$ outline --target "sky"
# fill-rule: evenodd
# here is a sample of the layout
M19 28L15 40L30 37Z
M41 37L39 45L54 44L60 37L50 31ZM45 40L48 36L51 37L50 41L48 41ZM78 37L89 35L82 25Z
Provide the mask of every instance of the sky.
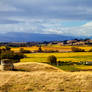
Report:
M10 32L21 32L32 33L49 34L57 34L73 36L84 36L88 37L92 36L92 0L0 0L0 33L2 34Z

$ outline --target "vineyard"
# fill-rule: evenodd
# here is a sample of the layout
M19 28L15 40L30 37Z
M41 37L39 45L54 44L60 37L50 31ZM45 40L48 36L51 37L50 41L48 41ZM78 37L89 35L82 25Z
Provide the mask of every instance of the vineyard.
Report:
M64 63L71 62L84 62L89 61L87 62L92 62L92 52L88 52L91 48L92 50L92 47L90 46L74 46L85 50L85 52L72 52L71 47L73 46L61 46L53 45L51 46L43 46L41 47L43 51L48 50L46 51L51 50L60 50L65 51L67 52L57 53L59 52L49 53L43 53L45 52L37 53L39 52L31 53L25 53L26 58L22 59L21 58L21 62L37 62L44 63L48 63L47 58L47 57L52 55L56 56L57 60L57 61L66 62ZM76 65L71 65L57 66L60 68L67 71L71 71L74 70L72 71L81 70L85 70L89 71L87 70L92 70L92 66L90 65L91 66L85 65L78 65L74 64ZM36 51L40 48L36 46L31 46L33 47L14 47L16 48L12 47L11 46L11 50L15 52L19 52L21 48L24 48L22 49L32 51Z
M60 50L67 51L71 51L71 47L73 46L62 46L56 45L53 45L49 46L42 46L42 49L43 51L48 50ZM19 48L24 48L26 50L35 51L33 50L38 50L38 47L37 46L33 46L31 47L19 47L11 48L11 50L15 51L19 51L21 49ZM85 49L85 51L90 51L88 50L92 49L92 46L75 46L73 47L78 47L82 49Z
M47 58L47 57L51 55L55 55L56 56L58 61L64 61L65 63L70 62L81 62L79 61L83 62L87 61L92 62L92 52L75 52L77 53L72 52L70 53L39 53L25 54L27 57L28 58L21 59L21 62L35 62L48 63ZM59 68L66 71L92 71L92 66L90 65L91 66L87 65L78 65L74 64L76 65L62 65L57 67Z

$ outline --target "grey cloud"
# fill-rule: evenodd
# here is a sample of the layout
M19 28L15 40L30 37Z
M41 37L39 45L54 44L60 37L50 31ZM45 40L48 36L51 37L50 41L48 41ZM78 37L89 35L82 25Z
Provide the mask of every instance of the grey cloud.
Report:
M77 35L75 34L76 32L78 36L79 35L83 34L84 35L89 35L92 28L84 27L72 27L74 28L62 27L64 26L60 24L60 21L71 21L69 20L75 21L79 20L81 21L88 20L86 21L92 20L92 1L90 0L0 0L0 32L12 32L10 31L19 32L25 32L42 33L50 34L54 33L68 35ZM86 34L84 33L88 31L88 33Z
M92 9L92 1L90 0L4 0L4 3L7 3L8 5L16 8L16 10L20 10L18 9L22 10L19 12L17 11L1 12L2 14L0 16L4 15L11 16L25 16L33 18L53 18L74 20L88 20L92 19L92 17L90 17L92 14L92 12L87 11L90 9Z

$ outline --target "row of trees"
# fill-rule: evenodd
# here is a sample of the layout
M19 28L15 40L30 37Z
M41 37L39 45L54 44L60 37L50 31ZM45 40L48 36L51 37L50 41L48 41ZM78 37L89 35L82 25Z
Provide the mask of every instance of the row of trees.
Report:
M85 52L85 49L82 49L77 47L73 47L70 49L74 52ZM91 49L87 52L92 52L92 49Z
M73 52L85 52L85 50L77 47L73 47L71 48Z

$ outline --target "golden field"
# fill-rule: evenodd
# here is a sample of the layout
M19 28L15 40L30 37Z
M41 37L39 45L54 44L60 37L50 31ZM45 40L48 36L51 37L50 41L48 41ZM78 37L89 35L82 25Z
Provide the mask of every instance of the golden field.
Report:
M77 62L84 61L82 62L88 61L92 61L92 52L77 52L73 53L75 52L72 52L68 53L38 53L24 54L28 57L20 60L22 61L20 62L34 62L47 63L48 61L47 62L47 57L51 55L55 55L56 56L58 61L61 60L59 61L69 62L69 61L73 62ZM66 71L80 71L78 70L83 71L92 71L92 66L83 65L85 66L79 65L66 65L62 66L58 66L58 68L59 68Z
M50 46L42 46L42 50L44 51L45 50L60 50L67 51L71 51L71 47L73 47L73 46L62 46L56 45L52 45ZM38 50L38 47L37 46L33 46L31 47L19 47L11 48L11 50L15 51L19 51L21 49L19 48L24 48L26 50L35 51L33 50ZM88 46L84 45L86 46L75 46L74 47L78 47L82 49L85 49L85 51L90 51L88 50L92 49L92 46Z
M92 61L92 52L70 52L66 53L36 53L24 54L28 57L23 59L22 58L21 62L47 62L47 60L46 60L48 56L53 55L55 55L56 56L58 61L60 60L61 61L70 61L74 62L87 61Z
M60 70L55 67L45 64L39 63L35 63L32 62L28 63L21 63L15 64L15 69L16 67L17 71L9 71L1 72L0 70L0 92L92 92L92 72L65 72Z
M64 53L32 53L26 54L25 53L26 57L27 58L21 59L21 62L38 62L45 63L43 62L47 63L47 57L51 55L55 55L57 57L57 61L62 61L67 62L71 61L72 62L78 62L83 61L81 62L90 61L92 62L92 52L66 52ZM71 47L73 46L64 46L53 45L49 46L42 46L42 50L58 50L71 51ZM77 68L80 70L92 70L92 66L83 66L79 65L75 66L76 65L72 66L62 66L58 67L64 70L67 70L72 71L73 70L77 70ZM15 48L12 47L11 50L17 52L21 49L19 48L24 48L24 50L37 51L38 49L38 47L37 46L34 46L30 47L23 47L17 48L19 47ZM74 47L78 47L86 50L87 51L91 49L92 47L90 46L76 46Z
M46 58L51 55L55 55L56 56L58 60L65 61L71 61L75 62L82 61L92 61L92 57L90 56L92 56L92 52L68 52L64 53L38 53L26 54L27 57L29 57L22 60L24 62L32 61L37 62L46 62ZM71 47L73 46L63 46L53 45L51 46L42 46L42 50L44 51L45 50L56 50L67 51L71 51ZM38 50L38 47L34 46L30 47L21 47L25 49L23 50L27 50L34 51ZM85 51L90 51L88 50L92 49L92 46L74 46L77 47L87 50ZM11 48L12 51L18 51L21 49L19 48Z
M87 52L88 51L91 49L92 49L92 46L76 46L74 47L78 47L84 49L85 49L86 52L70 52L60 53L36 53L24 54L28 57L20 60L22 61L20 62L39 62L43 63L43 62L47 63L47 57L51 55L55 55L57 57L57 61L62 61L67 62L71 61L72 62L78 62L83 61L81 62L90 61L92 62L92 52ZM92 71L92 66L87 66L83 65L85 66L77 65L73 65L75 66L59 66L60 69L62 69L66 71L72 71L81 70L85 71L85 70L89 71L88 70ZM71 47L73 46L63 46L53 45L51 46L42 46L42 50L56 50L67 51L71 51ZM32 47L21 47L24 48L26 50L34 51L38 50L38 47L34 46ZM13 51L18 51L21 49L19 48L12 48Z
M78 65L69 66L69 65L55 67L44 63L42 62L46 62L47 64L47 57L51 55L55 55L56 56L58 61L60 61L58 60L67 62L71 61L73 62L86 61L92 61L92 52L67 52L65 53L33 53L25 54L26 56L27 57L23 59L22 58L20 63L14 64L15 68L15 71L0 71L0 92L92 92L92 74L92 66ZM23 47L24 49L29 50L38 50L38 47ZM69 70L67 71L75 70L75 71L78 69L84 70L82 71L72 72L66 72L62 70ZM12 48L13 51L18 51L21 49L19 48ZM70 46L66 46L66 47L62 47L62 48L66 50L66 48L71 49L71 47ZM80 47L88 50L92 47ZM59 47L60 48L54 46L54 47L51 48L57 48L61 50L61 47ZM85 70L91 70L91 71L87 71ZM41 47L44 48L46 47ZM49 47L48 48L49 50Z

